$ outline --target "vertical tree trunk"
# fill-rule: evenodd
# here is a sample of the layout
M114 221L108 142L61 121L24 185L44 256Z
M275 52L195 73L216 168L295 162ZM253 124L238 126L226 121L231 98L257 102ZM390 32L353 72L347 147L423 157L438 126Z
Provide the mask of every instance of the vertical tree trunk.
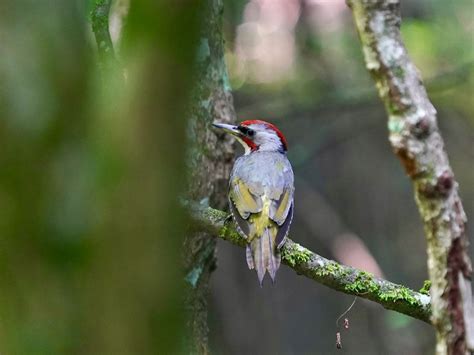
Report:
M105 73L103 112L95 127L98 148L107 157L112 154L112 169L118 169L116 177L104 187L106 212L99 227L95 256L89 283L88 305L95 311L96 319L87 319L87 326L91 330L86 339L86 352L117 354L175 354L181 352L185 317L182 307L181 249L185 233L185 218L177 198L188 191L185 178L186 137L187 119L185 107L189 100L195 69L195 54L199 44L199 32L202 25L203 0L172 1L142 0L131 2L121 48L121 58L127 71L127 80L123 81L119 70L112 79ZM97 28L99 49L110 43L106 28ZM107 15L103 11L107 1L96 0L96 9L106 23Z
M375 80L379 95L385 104L389 119L390 142L395 153L400 159L407 173L414 183L416 201L423 221L427 241L428 269L432 283L431 290L432 320L437 332L437 354L442 355L468 354L474 350L474 321L471 284L472 267L468 254L468 240L466 230L466 217L458 191L458 186L448 160L442 137L437 125L436 111L429 100L418 71L410 59L401 38L400 29L401 17L399 0L348 0L362 44L367 68Z
M0 0L0 30L3 50L0 59L0 136L3 146L0 152L0 161L3 168L0 174L0 353L10 354L180 354L183 329L181 257L185 220L177 198L185 193L186 104L189 96L202 13L202 0L149 0L131 1L121 58L127 71L127 81L122 80L122 74L104 71L102 86L92 61L87 25L86 1L46 0L42 1ZM105 25L95 29L103 38L109 38ZM107 19L106 8L100 8L100 15L105 24ZM95 4L102 5L107 1L97 0Z
M207 5L203 20L199 48L197 54L196 86L193 93L189 110L190 119L188 132L190 149L188 154L189 180L189 198L223 208L227 203L227 181L233 155L230 141L226 136L216 134L211 125L214 120L228 123L236 121L232 100L231 91L224 59L224 43L222 31L222 19L223 5L222 0L207 0ZM215 251L216 239L211 234L199 232L191 234L187 237L184 247L184 258L187 287L186 300L188 323L188 330L191 334L188 345L190 353L201 354L208 354L207 300L209 292L209 280L212 272L216 265Z
M99 58L101 66L105 66L115 61L114 52L109 27L109 17L112 0L96 0L90 15L92 28L95 36Z

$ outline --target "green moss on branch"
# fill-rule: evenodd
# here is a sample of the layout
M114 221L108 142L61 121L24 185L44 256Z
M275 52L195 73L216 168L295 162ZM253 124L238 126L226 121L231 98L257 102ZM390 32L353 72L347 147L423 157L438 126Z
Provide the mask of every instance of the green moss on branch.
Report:
M297 274L305 276L335 290L367 299L375 302L387 309L399 312L430 324L430 296L376 277L370 273L346 266L325 258L296 243L288 238L281 251L283 263L295 270ZM237 245L243 247L247 244L245 239L238 234L232 221L227 213L195 203L187 203L191 216L196 226Z
M92 29L97 43L99 57L102 66L106 65L108 61L115 61L113 46L109 30L109 15L111 4L111 0L94 0L93 7L90 16Z

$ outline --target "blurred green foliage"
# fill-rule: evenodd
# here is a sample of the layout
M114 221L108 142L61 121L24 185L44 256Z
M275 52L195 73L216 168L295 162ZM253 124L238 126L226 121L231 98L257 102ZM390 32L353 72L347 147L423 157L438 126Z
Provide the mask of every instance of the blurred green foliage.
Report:
M201 12L202 1L132 0L118 47L120 64L107 71L99 70L96 44L89 23L95 0L0 0L0 352L7 354L69 354L174 353L182 351L183 325L180 249L186 221L175 199L185 191L185 108L194 72L192 64L198 43L199 23L207 19ZM337 27L316 26L325 19L302 7L294 31L295 57L290 75L273 82L260 83L241 72L235 47L238 26L243 22L248 0L225 1L227 60L240 118L267 118L281 124L290 141L290 153L297 175L312 182L340 212L345 223L362 235L388 275L415 285L426 279L422 237L417 214L410 209L411 190L385 145L385 122L363 60L350 16L345 9L332 21ZM472 0L402 1L404 16L402 31L409 53L421 70L431 96L440 113L440 120L468 214L473 214L472 136L474 121L473 89L474 71ZM299 351L333 348L331 323L341 304L333 294L314 302L314 285L290 284L283 270L279 287L272 290L273 296L255 289L254 275L249 273L249 286L242 281L244 269L229 267L233 259L223 257L219 267L230 274L217 274L215 300L222 305L211 313L217 329L211 336L217 350L247 349L245 343L262 344L261 353L273 349ZM429 341L429 331L398 317L389 315L385 329L375 316L360 313L354 317L363 325L350 330L366 353L378 353L363 342L370 337L380 339L379 350L393 349L402 328L419 337L404 348L419 350ZM296 218L293 230L301 236L310 235L306 226ZM251 338L250 328L273 329L257 340ZM291 313L282 300L298 299ZM241 323L246 340L235 346ZM273 303L258 303L262 297L282 297ZM392 339L385 339L380 332L393 330ZM330 248L322 243L315 245L330 254ZM235 259L242 265L241 253ZM235 270L239 277L228 277ZM402 255L407 262L397 263ZM377 136L381 143L374 148Z
M131 1L121 46L121 65L100 71L88 16L95 3L76 0L17 1L1 0L0 5L0 138L2 142L0 159L0 352L8 354L102 354L175 353L180 351L184 335L181 299L180 249L184 231L184 217L176 198L184 192L185 107L193 73L194 55L199 33L201 1L186 1L178 5L168 1ZM176 41L176 24L183 30Z
M358 40L349 11L341 1L336 0L332 2L309 2L301 7L298 22L293 30L296 51L292 67L292 73L281 79L262 83L241 69L238 57L236 29L244 21L255 21L255 15L250 16L246 1L233 1L234 7L240 9L241 18L233 13L226 13L229 41L227 57L230 71L230 77L240 104L239 110L244 117L257 111L259 115L269 115L281 119L298 112L338 105L346 106L374 100L376 91L365 67ZM465 112L467 116L473 117L474 106L469 99L473 89L474 49L472 44L473 22L473 5L471 0L448 1L434 0L419 1L415 0L402 1L402 35L410 55L421 71L429 92L435 100L443 98L443 103L449 103L453 108ZM269 57L268 62L279 60Z

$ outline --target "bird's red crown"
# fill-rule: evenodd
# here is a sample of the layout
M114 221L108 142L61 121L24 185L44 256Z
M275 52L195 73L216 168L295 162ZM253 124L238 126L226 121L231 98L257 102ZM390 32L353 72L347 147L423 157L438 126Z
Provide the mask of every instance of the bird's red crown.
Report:
M285 151L287 151L288 147L288 145L285 137L281 131L273 124L262 120L245 120L240 123L241 126L249 126L255 124L259 124L263 125L267 128L272 130L276 133L280 140L283 146Z

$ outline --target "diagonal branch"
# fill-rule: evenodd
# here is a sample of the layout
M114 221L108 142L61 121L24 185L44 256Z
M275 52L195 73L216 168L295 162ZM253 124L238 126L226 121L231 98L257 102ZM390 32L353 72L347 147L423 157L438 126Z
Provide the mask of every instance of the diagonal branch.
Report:
M294 270L297 274L305 276L337 291L367 299L375 302L390 310L396 311L428 323L430 322L430 297L422 293L417 292L405 287L376 277L369 273L347 266L342 265L334 261L327 259L288 239L282 249L282 262ZM227 213L197 204L190 204L191 217L199 227L221 238L244 248L246 244L245 239L239 235Z
M367 68L374 78L379 95L384 103L389 117L388 125L390 142L395 153L400 159L407 173L414 183L416 201L423 221L427 241L428 269L432 283L431 289L432 305L432 321L437 331L437 354L466 354L474 350L474 321L471 285L470 281L472 270L467 251L466 217L458 192L458 184L455 180L437 124L436 111L429 100L417 69L410 59L401 38L400 29L400 0L348 0L361 42Z

